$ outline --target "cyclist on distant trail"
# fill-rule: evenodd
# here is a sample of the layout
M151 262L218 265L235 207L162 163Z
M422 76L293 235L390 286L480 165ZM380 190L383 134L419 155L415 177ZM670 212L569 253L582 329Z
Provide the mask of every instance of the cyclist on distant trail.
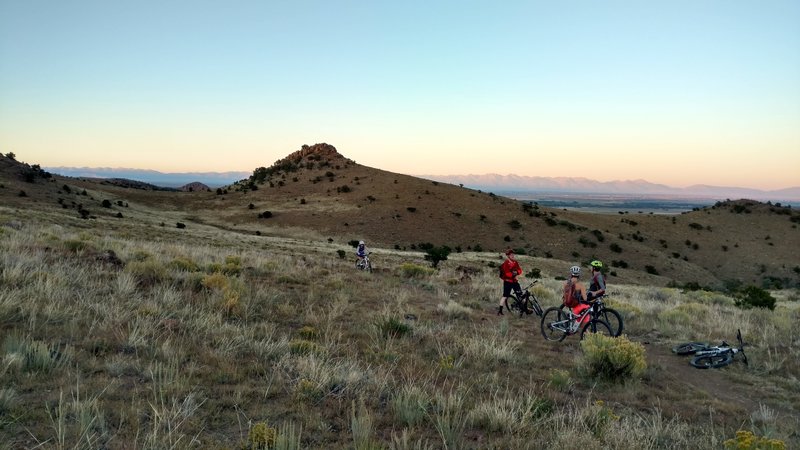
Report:
M506 255L506 259L500 267L500 277L503 281L503 292L497 312L497 315L503 315L503 308L513 288L515 293L521 294L521 288L519 282L517 281L517 277L522 275L523 272L519 264L516 260L514 252L512 249L508 249L505 253Z
M361 242L360 240L356 249L356 254L357 258L356 263L357 264L362 260L364 259L368 252L366 246L365 248L365 243L362 239Z
M587 292L583 283L579 280L581 273L581 268L578 266L572 266L570 269L570 277L564 282L563 289L563 295L562 299L565 306L570 307L574 315L579 315L590 306L587 300ZM584 320L588 320L588 316L584 319Z
M606 290L606 285L604 277L601 271L603 265L601 261L597 260L594 260L590 263L592 272L592 277L587 295L586 294L588 300L592 300L604 295Z

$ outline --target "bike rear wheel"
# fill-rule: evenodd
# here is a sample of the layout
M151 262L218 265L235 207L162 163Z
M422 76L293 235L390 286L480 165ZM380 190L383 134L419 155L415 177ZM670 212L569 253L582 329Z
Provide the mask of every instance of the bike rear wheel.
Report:
M697 368L703 369L712 368L719 368L730 364L733 360L733 354L729 352L724 353L720 353L708 355L695 356L690 362L691 365Z
M708 349L708 344L700 342L689 342L680 344L672 348L672 351L678 355L687 355L694 354L698 351Z
M515 313L520 313L520 306L517 300L517 299L512 296L505 299L505 306L507 310L507 311Z
M583 339L585 334L589 333L592 334L601 334L610 337L615 337L612 332L608 324L601 320L593 319L583 327L580 338Z
M561 341L568 335L567 331L569 324L567 317L559 307L551 307L544 311L541 321L541 333L546 340L553 341Z

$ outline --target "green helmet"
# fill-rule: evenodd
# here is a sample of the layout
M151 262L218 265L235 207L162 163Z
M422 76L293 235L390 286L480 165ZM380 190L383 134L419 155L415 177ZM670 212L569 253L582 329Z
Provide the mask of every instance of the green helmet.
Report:
M590 264L592 267L597 268L599 269L603 267L603 266L602 262L598 260L595 260L590 263Z

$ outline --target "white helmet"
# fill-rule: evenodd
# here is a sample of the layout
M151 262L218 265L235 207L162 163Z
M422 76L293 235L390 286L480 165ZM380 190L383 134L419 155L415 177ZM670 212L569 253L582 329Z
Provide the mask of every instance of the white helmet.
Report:
M359 245L365 245L365 243L362 239L360 242L359 240Z
M573 266L570 268L570 272L571 276L579 277L581 273L581 268L578 266Z

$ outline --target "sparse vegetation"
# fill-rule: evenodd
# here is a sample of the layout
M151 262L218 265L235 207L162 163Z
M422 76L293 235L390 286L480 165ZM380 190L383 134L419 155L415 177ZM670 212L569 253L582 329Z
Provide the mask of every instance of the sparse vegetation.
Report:
M417 214L394 217L403 200L382 211L383 201L367 204L369 178L357 173L366 192L355 196L334 195L335 184L316 185L314 198L298 191L299 185L324 172L325 158L315 160L311 175L307 159L298 161L283 190L233 191L223 199L210 193L181 194L188 205L149 199L147 193L130 192L124 221L101 209L102 198L120 198L77 179L66 195L62 182L25 184L19 179L7 181L0 212L0 448L151 448L572 448L577 444L594 448L718 448L744 427L754 431L738 441L763 444L762 435L793 448L800 445L791 413L800 400L794 378L800 369L800 352L787 342L796 329L798 266L796 260L743 260L755 247L775 255L796 241L783 214L770 213L782 226L760 227L755 237L728 235L723 226L703 235L692 262L669 258L661 240L678 250L685 239L699 234L685 224L693 221L716 224L703 210L679 217L680 226L670 226L670 218L624 215L638 220L636 233L614 215L603 224L564 213L575 224L589 225L582 234L531 219L512 237L527 279L542 277L533 290L544 307L558 304L560 283L580 234L591 242L613 241L624 230L626 261L610 260L623 277L612 284L608 303L624 316L629 345L643 342L647 352L587 349L574 337L552 344L531 333L537 317L496 316L498 249L504 248L508 221L520 213L519 204L502 198L470 197L492 206L474 210L460 204L431 208L454 187L441 184L419 202ZM682 341L732 339L738 326L751 346L749 367L737 363L702 380L668 348ZM356 271L344 244L349 236L365 235L378 251L381 270L372 274ZM774 313L766 307L741 308L742 282L758 285L774 299ZM473 252L448 254L449 262L434 269L423 253L445 243L471 245ZM433 232L440 219L481 232L465 238L455 226L442 238ZM388 248L369 220L398 224ZM256 221L255 212L270 205L281 213L278 221ZM721 265L726 258L746 267L734 271L701 262L709 257ZM763 220L765 207L756 204L747 220ZM741 293L725 292L710 275L731 278L725 286ZM657 266L663 277L644 277L645 265ZM729 220L745 220L729 214L729 205L715 213ZM79 211L98 211L91 221L79 220ZM416 228L410 238L397 231L410 224ZM336 169L340 180L356 179L344 169ZM191 233L164 225L186 222ZM14 197L22 185L30 198ZM551 218L548 208L528 208ZM582 265L595 256L583 249ZM311 230L313 223L323 223L331 229ZM92 196L76 197L85 185ZM630 279L661 285L632 285ZM208 214L199 204L221 210ZM266 176L278 182L285 173ZM492 219L477 221L479 211ZM745 388L747 396L729 395ZM118 263L105 256L112 249Z

